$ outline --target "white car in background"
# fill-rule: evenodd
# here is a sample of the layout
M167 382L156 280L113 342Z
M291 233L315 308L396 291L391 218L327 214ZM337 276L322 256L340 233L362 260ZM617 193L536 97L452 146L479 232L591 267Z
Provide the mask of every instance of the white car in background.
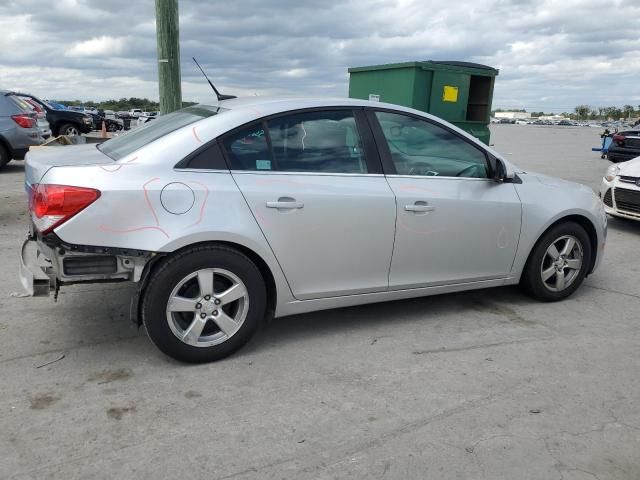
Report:
M628 161L611 165L607 170L602 182L600 190L600 195L603 201L606 213L618 217L636 220L640 220L640 156Z
M143 125L148 122L157 118L157 112L142 112L142 114L138 117L137 121L137 125L139 126Z

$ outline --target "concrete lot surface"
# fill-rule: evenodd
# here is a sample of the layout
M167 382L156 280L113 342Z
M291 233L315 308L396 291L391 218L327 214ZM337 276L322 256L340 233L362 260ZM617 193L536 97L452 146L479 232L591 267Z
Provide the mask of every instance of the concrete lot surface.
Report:
M78 286L61 291L60 300L23 298L16 273L18 248L27 228L22 162L11 162L0 177L0 479L201 479L331 479L336 478L537 480L640 479L640 261L640 224L611 219L605 259L601 267L570 300L553 304L536 303L511 287L336 310L274 320L245 348L227 360L202 366L184 366L165 357L127 320L130 289L123 286ZM500 125L492 127L494 146L521 167L597 186L608 162L589 150L599 144L599 129Z

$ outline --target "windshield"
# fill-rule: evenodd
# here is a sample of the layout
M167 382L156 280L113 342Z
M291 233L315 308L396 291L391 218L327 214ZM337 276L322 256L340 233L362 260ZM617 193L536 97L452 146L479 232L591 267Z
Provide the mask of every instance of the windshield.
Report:
M193 106L160 116L138 128L134 129L123 135L116 137L105 142L98 146L99 150L116 161L121 159L148 144L176 130L205 118L212 116L224 110L216 107Z

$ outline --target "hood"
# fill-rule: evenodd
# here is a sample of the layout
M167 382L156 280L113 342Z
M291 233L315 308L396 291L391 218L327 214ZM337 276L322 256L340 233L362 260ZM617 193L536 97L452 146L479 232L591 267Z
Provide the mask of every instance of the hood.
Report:
M25 179L28 185L34 184L39 182L50 168L54 167L74 165L91 165L112 164L114 161L109 157L104 154L97 148L98 144L84 144L80 145L39 147L32 148L27 154L25 158Z
M640 157L635 157L637 158L624 162L616 164L619 168L619 175L638 177L640 177Z

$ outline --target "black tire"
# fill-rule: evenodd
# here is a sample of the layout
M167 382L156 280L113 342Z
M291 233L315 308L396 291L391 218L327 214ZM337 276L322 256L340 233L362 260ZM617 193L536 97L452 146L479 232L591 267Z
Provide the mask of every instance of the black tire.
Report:
M8 164L11 159L9 156L9 154L3 145L0 144L0 169L4 167L7 163Z
M107 123L107 127L106 128L108 132L117 132L119 129L117 124L115 123Z
M151 276L142 301L142 320L153 343L165 354L180 361L191 363L203 363L221 359L233 353L247 343L264 322L267 303L267 296L265 283L259 270L249 258L237 250L222 246L200 246L191 248L169 257L158 266ZM240 328L226 340L216 345L208 346L195 346L185 343L174 334L170 326L167 311L168 300L173 290L186 277L199 270L211 268L223 269L235 275L243 282L248 294L248 310Z
M70 130L74 130L79 136L81 133L80 128L76 125L72 123L66 123L59 126L58 129L57 135L74 135L72 134L66 133L70 131Z
M591 262L592 246L588 235L583 227L573 222L566 222L557 225L548 230L537 242L530 254L521 277L520 286L527 294L539 300L549 302L558 301L568 297L581 285L587 273ZM543 262L548 248L555 242L565 236L572 236L580 245L582 252L582 263L580 269L568 286L561 291L553 291L549 289L543 280L542 276Z

